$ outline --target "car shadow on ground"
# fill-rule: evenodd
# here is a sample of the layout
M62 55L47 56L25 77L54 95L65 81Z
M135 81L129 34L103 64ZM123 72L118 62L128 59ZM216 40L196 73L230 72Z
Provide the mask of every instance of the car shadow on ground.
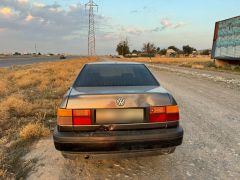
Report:
M86 177L90 179L117 179L128 178L145 179L151 176L151 179L162 177L166 177L170 178L168 173L168 169L164 167L169 167L171 164L171 155L164 156L157 156L141 157L137 157L121 159L118 158L101 160L97 159L89 159L87 160L79 156L76 160L66 160L65 167L75 167L68 171L63 173L65 177L69 172L68 178L71 174L73 178L78 177Z

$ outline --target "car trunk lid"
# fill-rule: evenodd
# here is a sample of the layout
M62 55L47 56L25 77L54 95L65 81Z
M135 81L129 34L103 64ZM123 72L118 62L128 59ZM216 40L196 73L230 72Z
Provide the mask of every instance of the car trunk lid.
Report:
M167 91L163 88L159 86L138 86L136 87L94 87L88 88L90 87L73 88L69 96L67 105L67 109L116 109L137 108L145 108L150 106L171 105L171 100ZM119 104L118 100L119 101L124 101L124 105Z
M93 124L97 125L118 124L131 124L144 123L148 122L149 107L158 105L159 106L163 106L170 105L171 101L167 91L161 87L145 87L139 86L137 87L109 87L79 88L73 88L70 94L67 105L67 109L88 109L92 110L93 114Z

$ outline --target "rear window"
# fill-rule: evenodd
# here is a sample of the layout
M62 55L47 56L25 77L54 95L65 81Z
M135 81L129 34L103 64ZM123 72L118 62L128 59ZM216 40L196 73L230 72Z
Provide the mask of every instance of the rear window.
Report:
M99 87L110 86L159 86L159 84L148 69L144 65L138 64L93 64L91 65L85 65L85 66L78 77L74 84L74 87L96 87L101 86Z

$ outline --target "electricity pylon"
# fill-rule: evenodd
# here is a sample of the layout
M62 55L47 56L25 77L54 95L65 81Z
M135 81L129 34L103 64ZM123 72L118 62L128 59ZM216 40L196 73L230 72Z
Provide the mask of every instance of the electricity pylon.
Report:
M95 36L95 28L94 11L94 7L97 7L98 9L98 5L92 0L88 0L90 1L86 4L85 5L86 9L88 6L89 10L89 22L88 39L88 54L89 56L93 56L96 55L96 50L95 45L96 47Z

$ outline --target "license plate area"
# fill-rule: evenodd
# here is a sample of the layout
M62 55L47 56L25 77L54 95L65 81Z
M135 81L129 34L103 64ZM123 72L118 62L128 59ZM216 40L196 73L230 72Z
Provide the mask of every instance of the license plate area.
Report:
M96 112L96 124L124 124L139 123L143 123L144 121L144 109L97 109Z

